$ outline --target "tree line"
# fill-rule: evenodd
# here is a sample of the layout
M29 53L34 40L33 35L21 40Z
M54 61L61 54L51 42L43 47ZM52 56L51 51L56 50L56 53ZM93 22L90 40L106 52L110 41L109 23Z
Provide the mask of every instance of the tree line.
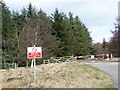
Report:
M101 43L97 43L93 44L93 50L94 54L113 54L113 57L120 57L120 18L118 18L116 23L115 24L115 29L110 32L113 34L112 37L111 36L109 42L106 42L105 38L103 38L103 42Z
M116 57L120 57L120 17L118 17L117 22L116 24L115 22L115 29L116 30L112 31L113 35L111 38L109 44L110 42L109 46L110 52L113 53L114 56Z
M63 56L78 55L87 55L92 53L92 39L88 30L88 29L78 16L75 16L75 18L71 12L70 11L67 15L63 12L58 12L60 11L56 8L55 10L50 16L45 13L42 9L39 10L34 7L31 3L25 8L22 9L21 12L14 11L10 11L9 9L4 2L1 1L2 11L2 52L3 50L2 57L2 62L4 62L6 61L10 63L14 62L18 63L19 66L25 66L30 64L30 60L27 59L27 47L31 47L35 45L38 47L42 47L43 54L43 58L41 59L48 59L52 56L59 57ZM41 64L41 60L37 60L37 64Z
M74 55L72 56L83 55L98 54L107 53L114 54L114 56L120 56L120 44L119 46L120 40L120 27L117 23L115 30L111 32L113 33L113 35L110 40L111 41L107 42L103 38L103 43L98 43L94 44L92 43L92 39L88 30L88 29L78 16L73 16L73 15L70 11L67 15L63 12L59 12L59 11L56 7L55 11L50 15L48 15L41 9L37 9L30 3L27 7L22 9L21 12L14 11L10 11L9 9L4 2L0 1L2 10L2 59L2 63L6 62L11 63L16 62L20 66L24 66L29 65L31 60L27 60L27 47L37 46L38 47L42 47L43 57L42 59L49 59L49 58L54 56L55 57L69 56ZM37 64L43 63L41 59L37 60Z

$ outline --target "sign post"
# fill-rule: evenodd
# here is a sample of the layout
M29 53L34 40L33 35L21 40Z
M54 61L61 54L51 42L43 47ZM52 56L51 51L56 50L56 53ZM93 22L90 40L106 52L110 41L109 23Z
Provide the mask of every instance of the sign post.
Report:
M27 55L28 59L32 59L31 66L32 69L33 67L34 64L34 84L36 81L36 60L34 59L38 58L42 58L42 48L41 47L37 47L33 46L35 47L28 47L27 50Z
M36 61L34 57L34 84L36 81Z

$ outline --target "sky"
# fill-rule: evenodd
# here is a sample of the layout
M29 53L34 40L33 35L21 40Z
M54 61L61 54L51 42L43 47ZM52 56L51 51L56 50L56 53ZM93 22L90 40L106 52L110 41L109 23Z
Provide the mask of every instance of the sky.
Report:
M55 11L55 8L58 8L58 10L67 14L69 12L73 13L74 16L78 15L81 21L85 24L88 29L93 40L93 43L100 42L104 41L103 40L104 37L106 41L109 41L112 36L111 30L114 30L114 23L115 23L118 16L118 1L120 0L4 0L4 1L11 11L12 10L20 12L23 7L27 7L30 2L31 2L33 6L34 6L38 9L40 9L40 8L44 11L49 15Z

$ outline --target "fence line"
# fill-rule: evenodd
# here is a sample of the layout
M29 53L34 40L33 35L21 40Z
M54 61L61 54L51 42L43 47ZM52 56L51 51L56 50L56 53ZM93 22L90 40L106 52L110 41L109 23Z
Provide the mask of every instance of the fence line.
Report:
M43 60L43 64L54 63L66 62L70 62L76 60L76 58L72 56L66 56L62 57L50 57L50 59L48 60Z

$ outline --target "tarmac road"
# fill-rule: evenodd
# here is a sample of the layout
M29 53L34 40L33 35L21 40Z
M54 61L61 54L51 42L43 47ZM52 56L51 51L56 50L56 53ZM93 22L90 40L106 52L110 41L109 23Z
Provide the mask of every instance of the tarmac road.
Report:
M118 75L118 72L120 72L120 69L118 69L118 64L120 65L120 63L117 62L84 62L93 66L101 70L105 71L108 74L114 82L114 86L115 88L119 88L119 90L120 90L120 80L118 80L118 77L120 79L120 75ZM120 66L119 66L120 67ZM119 70L119 71L118 71Z

